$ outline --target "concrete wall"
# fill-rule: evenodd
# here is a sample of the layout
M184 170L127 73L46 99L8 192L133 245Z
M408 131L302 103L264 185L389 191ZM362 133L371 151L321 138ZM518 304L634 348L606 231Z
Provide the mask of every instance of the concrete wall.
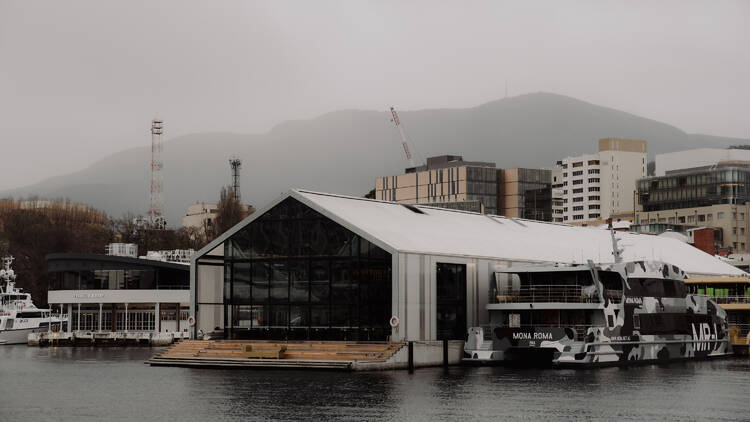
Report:
M197 271L197 306L198 308L196 326L197 330L203 330L204 332L213 331L215 327L223 327L223 320L224 312L222 302L223 304L224 266L213 266L199 265Z
M435 366L443 366L443 341L415 341L413 344L413 356L415 368ZM385 362L355 362L353 370L379 370L404 369L408 367L408 345L405 345ZM463 351L464 341L460 340L451 340L448 345L448 365L455 365L460 364L463 357Z

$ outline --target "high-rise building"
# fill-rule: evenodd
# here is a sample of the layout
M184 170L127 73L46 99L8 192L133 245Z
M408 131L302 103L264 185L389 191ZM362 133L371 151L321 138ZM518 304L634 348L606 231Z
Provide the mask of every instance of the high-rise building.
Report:
M640 140L607 138L599 140L599 149L598 153L565 158L557 163L561 171L562 187L557 184L562 190L562 221L572 223L582 223L607 219L614 216L632 216L634 211L636 180L646 176L646 141Z

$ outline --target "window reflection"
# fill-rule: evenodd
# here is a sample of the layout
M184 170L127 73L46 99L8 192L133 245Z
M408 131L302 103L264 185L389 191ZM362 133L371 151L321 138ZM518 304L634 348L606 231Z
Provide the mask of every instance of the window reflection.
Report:
M230 337L235 338L312 339L367 340L385 340L390 333L389 321L391 314L391 258L390 254L292 198L288 198L235 234L225 246L225 259L233 265L227 288L227 302L232 309Z

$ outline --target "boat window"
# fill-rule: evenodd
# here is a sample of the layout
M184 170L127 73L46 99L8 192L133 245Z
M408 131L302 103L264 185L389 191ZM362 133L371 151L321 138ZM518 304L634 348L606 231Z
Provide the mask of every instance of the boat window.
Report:
M678 313L647 313L639 314L641 334L647 335L656 334L692 334L692 329L691 324L697 324L710 321L705 315Z
M627 280L631 289L626 293L630 296L653 297L684 298L687 293L687 288L683 282L678 280L643 278L631 278Z
M622 299L623 291L623 287L622 278L618 272L610 271L599 271L598 275L604 290L604 297L609 299L613 302L620 303Z
M41 318L43 313L39 312L18 312L16 315L16 319L23 318Z
M6 320L5 328L6 330L14 328L13 327L14 323L14 319L10 319L10 318Z

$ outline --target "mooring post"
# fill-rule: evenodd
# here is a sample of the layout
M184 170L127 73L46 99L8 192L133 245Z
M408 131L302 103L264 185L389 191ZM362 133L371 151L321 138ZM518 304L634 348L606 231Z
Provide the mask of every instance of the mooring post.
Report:
M413 341L409 341L408 344L408 369L409 373L413 373L414 369L414 365L413 346Z
M448 345L448 341L447 339L443 339L443 365L446 369L449 365L449 360Z

